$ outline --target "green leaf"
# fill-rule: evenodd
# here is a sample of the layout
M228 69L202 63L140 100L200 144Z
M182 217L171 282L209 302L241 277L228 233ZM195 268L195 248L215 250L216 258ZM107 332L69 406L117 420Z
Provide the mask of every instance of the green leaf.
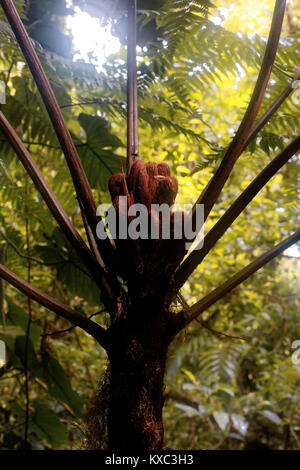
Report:
M223 432L225 431L227 426L229 423L229 416L227 413L223 412L214 412L213 415L218 425Z
M53 262L56 272L57 280L65 283L72 295L82 297L91 305L99 305L100 295L100 291L98 286L91 278L86 268L77 254L60 229L56 228L53 232L52 236L51 245L46 246L40 245L36 245L36 249L40 257L47 262Z
M235 394L235 392L234 388L223 384L222 384L215 386L215 391L218 392L218 391L222 391L231 396L232 398Z
M107 191L108 187L108 179L114 174L120 172L126 165L125 157L118 156L110 150L91 146L79 146L77 149L90 184L94 188L103 191Z
M35 375L36 376L40 375L40 365L37 358L33 345L30 338L28 342L27 363L27 368L29 372L30 370L31 375ZM26 335L17 336L15 340L15 354L19 359L22 365L23 370L26 366L25 362L26 356Z
M6 357L6 363L10 363L17 369L22 369L23 367L22 363L18 356L16 355L15 350L15 340L18 335L22 335L23 331L18 328L10 327L5 329L0 329L0 340L1 340L5 343Z
M80 265L75 265L71 263L64 263L57 268L57 279L65 283L72 294L85 299L90 305L99 305L100 299L100 293L99 288L95 282L82 270L80 269Z
M261 149L268 154L270 154L270 151L278 149L283 150L284 146L283 142L282 137L270 132L263 132L262 135L261 139L260 144Z
M67 432L66 427L58 418L55 412L53 411L47 406L38 401L36 401L31 403L34 409L34 414L30 416L29 427L29 432L36 434L40 438L48 443L52 448L59 448L67 441ZM21 424L25 424L25 410L22 409L18 403L13 403L12 408L14 413Z
M85 398L84 396L80 396L77 392L73 390L70 380L65 371L58 361L55 358L51 357L45 374L49 393L55 398L63 402L69 406L73 410L75 414L78 418L81 414Z
M8 298L6 298L8 306L8 310L7 312L6 319L7 325L15 326L20 327L26 334L27 330L28 318L28 314L20 307L13 302ZM30 338L32 342L33 346L37 346L41 334L41 330L35 322L32 322L30 328Z
M250 143L248 147L249 152L252 154L255 152L257 144L256 146L256 139L253 139Z
M25 366L26 337L21 330L17 327L11 327L4 329L0 329L0 340L4 341L6 346L7 359L7 363L11 363L16 369L20 370L24 370ZM41 368L34 349L32 341L29 339L28 345L27 366L28 370L32 376L40 376L41 372Z
M109 124L107 120L98 116L92 116L82 113L78 119L86 134L86 142L82 143L75 135L73 137L85 171L89 181L92 187L103 191L107 191L107 183L110 176L121 171L121 160L124 168L126 164L124 157L116 155L112 150L124 146L120 139L111 133Z
M269 420L278 425L281 425L282 423L282 421L280 417L275 412L268 410L262 410L264 411L260 411L261 416L262 415Z
M247 433L248 428L249 424L244 416L236 414L232 414L231 417L232 422L233 424L244 437Z
M107 120L101 117L97 116L92 116L87 114L81 113L78 119L80 124L85 131L87 136L87 140L88 144L94 148L107 148L105 147L113 148L124 147L124 145L119 138L114 135L110 133L110 129L109 124Z
M35 249L38 252L45 263L54 264L58 263L57 264L65 262L65 258L63 257L61 252L56 248L48 245L35 245Z
M183 411L187 414L188 417L199 416L199 412L194 408L188 405L187 405L176 403L175 407Z

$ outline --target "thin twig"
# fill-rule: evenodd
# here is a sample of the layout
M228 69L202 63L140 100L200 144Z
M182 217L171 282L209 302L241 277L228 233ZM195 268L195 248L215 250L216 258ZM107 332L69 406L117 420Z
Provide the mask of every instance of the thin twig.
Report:
M137 88L137 77L136 54L136 31L137 9L137 0L128 0L128 21L127 44L127 174L129 174L134 161L138 159L139 152L138 135L138 111Z
M266 252L233 276L191 307L188 311L184 310L176 315L174 315L174 323L172 333L172 338L202 313L210 307L257 271L274 258L280 254L290 246L300 240L300 228L298 230L270 250Z
M7 86L10 79L11 74L13 67L15 63L14 60L13 60L10 65L9 69L8 70L7 76L5 80L5 85Z
M63 334L69 332L70 332L76 328L77 327L75 324L73 327L67 328L63 330L55 331L51 333L45 333L40 336L45 337L46 337L58 335ZM101 310L89 316L88 319L91 319L96 316L101 314L102 313L106 311L106 309Z
M2 228L0 228L0 234L14 250L17 254L19 256L24 259L29 260L33 262L42 266L52 267L53 266L58 266L64 264L70 264L83 273L83 274L91 279L93 279L89 272L83 267L78 264L71 259L70 258L66 259L64 258L60 261L50 262L46 262L32 256L28 257L26 254L22 253L14 243L7 237L6 236Z
M285 71L275 63L274 64L274 68L287 77L291 79L293 79L293 76Z
M43 261L31 256L29 256L21 252L18 248L5 234L3 229L1 227L0 229L0 234L7 243L9 245L10 245L17 254L20 257L27 260L31 260L31 261L41 265L49 266L61 264L61 260L60 262L55 262L49 263L43 262ZM0 263L3 264L2 262L0 259Z
M292 80L291 82L283 91L274 101L268 109L259 119L252 128L246 141L243 148L243 152L247 147L252 142L259 132L265 125L280 107L282 104L295 89L293 86L295 82L300 79L300 72L298 72Z
M206 321L201 321L203 320L196 319L196 320L201 326L209 331L214 334L218 336L223 336L231 339L238 340L242 340L248 342L252 339L248 337L239 336L226 333L222 331L216 330L214 328L210 327Z

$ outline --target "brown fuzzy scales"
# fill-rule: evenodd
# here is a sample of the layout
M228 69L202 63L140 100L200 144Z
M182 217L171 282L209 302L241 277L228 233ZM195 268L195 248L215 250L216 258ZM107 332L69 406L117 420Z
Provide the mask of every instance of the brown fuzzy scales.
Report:
M178 183L176 178L171 176L169 166L165 163L144 162L138 159L133 165L129 176L127 177L122 173L118 173L112 176L109 181L109 189L112 201L118 213L122 214L126 208L120 205L120 196L127 196L127 210L133 204L142 204L147 208L149 216L149 239L131 240L115 240L119 251L119 267L122 275L129 284L133 281L135 285L144 281L156 292L157 286L169 281L182 257L184 252L183 241L171 239L174 232L174 216L171 214L170 228L171 240L163 240L161 235L162 221L162 215L152 208L153 204L172 206L175 202L178 191ZM159 235L159 240L150 239L150 231L151 223L156 224ZM149 294L148 287L144 285L142 289L145 295ZM147 281L154 278L158 281L153 283ZM130 223L134 217L130 217L127 223Z
M118 173L110 177L108 185L113 204L117 196L126 196L128 191L129 195L133 197L134 203L144 204L149 209L152 204L159 204L166 203L170 206L174 204L178 189L178 184L176 178L171 176L169 166L165 163L161 163L157 164L153 162L144 163L143 161L139 160L133 164L129 177L125 177L124 173Z

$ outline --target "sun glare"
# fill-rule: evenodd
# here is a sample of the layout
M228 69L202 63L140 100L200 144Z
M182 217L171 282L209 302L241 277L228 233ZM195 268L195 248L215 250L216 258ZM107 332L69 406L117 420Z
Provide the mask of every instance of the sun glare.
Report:
M120 47L120 43L118 39L111 34L111 29L110 25L106 26L102 26L99 19L91 17L88 13L82 12L79 8L75 8L75 15L67 17L67 26L73 37L73 46L75 51L74 60L80 59L89 62L91 61L100 68L110 54L116 53Z
M296 245L294 245L290 247L284 252L287 256L298 258L300 258L300 250L298 246Z

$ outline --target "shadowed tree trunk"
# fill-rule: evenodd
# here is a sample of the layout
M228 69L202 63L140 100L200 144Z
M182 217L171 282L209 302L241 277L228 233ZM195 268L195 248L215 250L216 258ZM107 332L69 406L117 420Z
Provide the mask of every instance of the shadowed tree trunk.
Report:
M162 449L163 443L163 430L162 413L164 401L164 379L166 356L166 346L155 329L156 338L154 342L149 330L144 327L138 329L137 334L131 332L129 337L123 333L116 334L116 346L110 356L110 369L111 373L110 384L110 404L108 414L108 427L109 449L124 451L130 449L142 451Z

